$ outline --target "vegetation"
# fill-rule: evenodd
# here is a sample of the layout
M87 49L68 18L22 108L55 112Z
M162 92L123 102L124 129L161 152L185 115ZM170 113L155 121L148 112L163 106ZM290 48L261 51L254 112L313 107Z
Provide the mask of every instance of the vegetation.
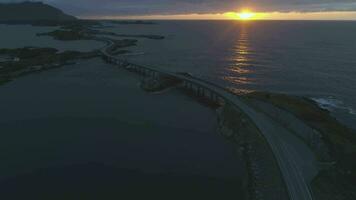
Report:
M91 57L96 56L96 52L83 53L74 51L67 51L59 53L57 49L51 48L44 48L24 47L26 48L12 49L0 49L0 54L3 54L8 55L15 58L19 58L19 61L10 61L5 63L5 67L10 65L15 66L25 65L31 66L36 65L47 64L55 62L63 62L71 59L80 58Z
M355 177L351 175L351 173L346 172L346 173L336 169L337 170L326 170L319 172L318 176L313 180L312 185L312 189L316 200L352 200L356 199L356 192Z
M115 55L126 54L130 53L132 51L124 50L118 50L116 51L111 53L111 55Z
M325 170L320 173L313 183L313 188L320 194L324 193L329 195L330 199L339 199L334 196L343 193L353 193L356 189L355 185L356 179L356 160L354 159L356 156L356 134L355 130L346 127L330 115L329 111L321 108L313 101L305 98L280 94L275 94L264 92L256 92L245 95L248 98L252 98L271 103L276 106L292 113L306 123L320 132L323 136L324 140L329 147L331 155L336 162L334 169ZM340 198L344 200L348 198ZM350 187L353 188L351 191Z
M68 41L72 40L95 39L101 39L95 35L107 35L119 37L143 38L158 40L164 39L165 37L160 35L156 35L134 34L118 34L113 32L96 30L89 28L95 25L99 25L99 21L86 20L64 21L54 21L48 20L46 21L33 21L37 25L50 25L61 26L61 29L60 29L45 33L38 33L37 36L50 36L57 40Z
M56 30L51 32L45 33L38 33L37 36L51 36L55 39L65 41L76 40L80 40L89 39L91 38L84 33L79 31L67 30Z
M149 39L160 40L165 38L164 36L156 35L132 34L118 34L113 32L94 30L88 27L88 23L83 23L78 21L78 22L69 23L62 26L61 29L50 32L37 34L37 36L52 36L54 39L67 41L70 40L94 39L99 39L95 36L98 35L107 35L119 37L141 38L145 38Z
M133 46L135 46L137 42L137 40L129 39L124 39L122 40L111 40L115 43L111 47L107 49L107 52L113 55L121 54L123 53L127 53L128 51L120 49L123 48Z
M313 101L306 98L285 95L283 94L275 94L260 92L256 93L252 93L247 95L247 97L257 98L258 99L269 102L275 105L292 113L312 127L318 130L323 134L324 138L331 148L333 156L341 164L345 167L350 163L350 158L356 156L356 135L355 131L343 125L330 115L329 111L321 108Z
M156 24L156 23L148 21L137 20L125 21L120 21L110 20L109 22L114 24L129 25L139 24L150 25Z
M0 85L2 85L10 81L9 79L1 78L0 76Z
M127 37L140 38L144 38L156 40L161 40L166 38L164 36L156 35L138 35L122 34L115 34L115 36L122 37Z
M4 83L18 76L36 71L40 71L68 64L68 61L76 59L96 57L99 54L96 52L87 52L85 53L73 51L67 51L59 53L58 54L58 50L51 48L42 48L24 47L26 48L12 49L0 49L0 55L7 55L13 58L17 58L1 63L2 68L0 68L0 82Z
M37 20L33 21L28 21L26 22L34 26L60 26L64 27L69 26L89 26L98 25L99 23L98 21L90 20Z
M141 87L146 91L150 92L154 92L161 91L168 88L174 87L178 85L182 82L181 80L172 76L166 75L160 75L160 76L156 78L152 78L150 77L146 79L144 79L141 83Z
M26 1L28 2L16 3L0 3L0 21L14 22L19 21L25 22L41 20L46 20L67 21L73 21L77 19L72 16L68 15L64 13L60 10L49 5L39 2L32 2Z
M105 31L91 30L86 30L92 34L101 35L109 35L119 37L123 37L140 38L144 38L149 39L160 40L165 39L165 37L160 35L155 35L139 34L119 34L112 32Z

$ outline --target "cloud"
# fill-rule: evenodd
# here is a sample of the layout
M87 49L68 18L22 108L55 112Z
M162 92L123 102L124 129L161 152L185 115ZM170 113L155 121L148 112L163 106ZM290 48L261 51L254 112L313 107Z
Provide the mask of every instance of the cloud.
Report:
M102 16L139 15L162 14L180 14L203 13L220 13L237 10L244 8L251 8L254 10L262 12L266 11L267 12L292 12L290 11L303 12L332 11L356 11L356 0L44 0L44 2L53 5L62 9L65 11L78 16ZM19 2L19 0L0 0L0 2Z

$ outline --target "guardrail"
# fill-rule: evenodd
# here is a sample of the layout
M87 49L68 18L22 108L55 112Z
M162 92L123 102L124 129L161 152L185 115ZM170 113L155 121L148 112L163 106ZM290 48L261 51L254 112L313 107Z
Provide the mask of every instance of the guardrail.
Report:
M257 129L260 131L261 135L265 138L271 149L278 164L279 170L282 175L284 183L287 187L288 193L290 199L304 200L312 200L313 198L312 192L299 171L295 169L293 170L289 169L289 167L293 167L290 160L288 152L284 152L286 147L277 139L270 135L271 129L264 124L263 122L255 121L252 118L258 115L250 108L238 99L235 94L231 91L214 83L191 76L171 72L160 69L156 69L152 67L143 66L127 62L126 60L117 58L117 57L111 55L107 52L107 48L115 44L109 39L101 39L109 44L104 49L100 49L105 59L120 66L132 69L139 73L152 76L157 76L161 75L170 76L183 81L183 86L189 89L196 91L197 96L205 97L216 103L228 104L232 105L235 109L243 111L248 119L255 124ZM301 193L296 193L297 190Z

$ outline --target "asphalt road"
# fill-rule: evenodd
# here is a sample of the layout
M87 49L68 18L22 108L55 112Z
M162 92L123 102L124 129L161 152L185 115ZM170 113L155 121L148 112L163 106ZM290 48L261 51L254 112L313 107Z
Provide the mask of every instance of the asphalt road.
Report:
M208 82L196 79L192 77L182 75L160 69L152 68L153 71L157 71L164 74L168 74L183 80L191 82L219 94L223 98L227 100L244 112L255 124L266 139L270 146L275 156L287 188L291 200L312 200L313 196L310 189L307 174L317 174L316 160L313 153L304 143L300 141L288 130L264 114L254 109L245 103L237 96L220 87ZM121 60L113 56L109 55L106 50L109 47L114 44L110 39L104 39L108 44L107 48L102 49L102 53L106 56L114 59Z

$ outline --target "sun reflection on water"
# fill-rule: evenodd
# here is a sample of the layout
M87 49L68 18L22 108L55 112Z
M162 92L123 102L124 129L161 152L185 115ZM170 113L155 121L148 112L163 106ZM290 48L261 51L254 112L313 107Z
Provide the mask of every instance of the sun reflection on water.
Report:
M252 56L251 54L252 50L250 46L250 42L247 28L245 25L241 25L240 30L238 37L238 39L234 48L234 54L232 60L232 65L227 69L228 71L223 78L223 79L232 83L238 87L238 85L248 85L254 82L254 79L253 79L247 76L253 73L253 72L251 68ZM231 88L234 90L240 90L240 89L235 88ZM242 88L240 92L243 90L245 91L246 90Z

